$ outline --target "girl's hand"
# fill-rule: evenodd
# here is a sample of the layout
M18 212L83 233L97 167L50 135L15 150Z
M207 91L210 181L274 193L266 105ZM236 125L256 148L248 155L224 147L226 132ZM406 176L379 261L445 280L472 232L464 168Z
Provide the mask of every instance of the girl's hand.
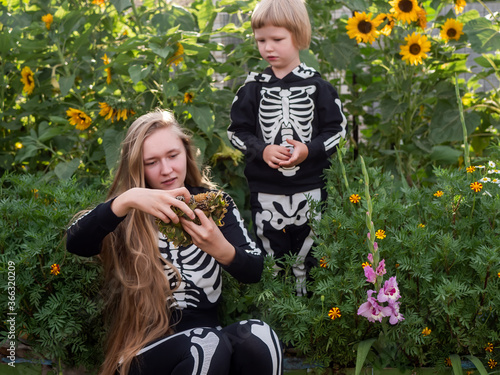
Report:
M167 223L171 221L175 223L179 223L179 217L173 212L172 207L177 207L192 219L196 218L194 212L188 207L186 203L176 198L182 195L187 202L191 196L188 190L184 187L171 190L166 190L143 188L133 188L119 195L111 204L111 208L117 217L122 217L128 214L131 209L136 209L152 215Z
M263 159L271 168L276 169L280 168L280 164L289 160L291 156L290 150L284 146L274 145L269 145L264 148L263 154Z
M294 147L293 153L289 159L280 163L279 166L282 167L293 167L303 162L307 157L309 152L307 145L299 141L291 139L285 140Z
M201 223L199 226L197 224L184 218L180 218L180 222L185 230L192 238L193 243L198 247L216 259L220 263L224 265L229 265L233 260L235 256L235 247L229 243L220 230L212 218L208 218L201 210L195 208L195 212Z

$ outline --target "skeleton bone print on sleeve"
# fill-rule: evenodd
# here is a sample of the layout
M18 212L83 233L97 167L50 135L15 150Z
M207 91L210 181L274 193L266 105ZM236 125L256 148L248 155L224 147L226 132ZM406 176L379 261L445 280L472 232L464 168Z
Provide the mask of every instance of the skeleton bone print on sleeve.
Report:
M294 148L285 139L294 139L294 131L302 143L307 143L311 141L312 135L312 122L314 118L314 112L315 106L311 95L316 92L316 87L312 85L301 87L292 87L288 89L284 89L279 87L263 87L261 90L261 97L259 113L259 123L265 143L270 144L276 144L276 140L281 141L280 145L292 149ZM293 176L301 166L287 168L279 168L279 171L286 176Z
M181 281L179 287L174 293L176 304L179 308L196 307L201 304L214 303L220 298L222 284L219 275L221 271L220 266L215 259L203 251L193 244L187 247L176 248L164 237L160 235L159 245L162 256L173 264L179 271L181 275ZM170 270L165 269L168 278Z

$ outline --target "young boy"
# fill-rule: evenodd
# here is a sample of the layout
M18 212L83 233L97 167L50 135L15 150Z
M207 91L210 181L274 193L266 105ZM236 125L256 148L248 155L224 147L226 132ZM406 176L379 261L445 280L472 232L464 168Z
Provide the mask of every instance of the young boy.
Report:
M308 254L314 242L308 222L309 214L308 196L316 201L325 199L323 170L329 166L329 156L334 153L341 137L346 137L347 121L342 111L342 105L336 90L313 69L300 62L299 51L309 47L311 36L311 26L304 0L262 0L257 6L251 18L251 24L260 54L270 66L261 73L250 72L244 84L238 91L231 109L231 123L228 129L228 136L232 144L245 154L246 162L245 174L250 188L252 217L258 241L261 248L279 260L286 254L299 256L293 271L297 279L297 295L306 293L305 282L309 260L315 261Z

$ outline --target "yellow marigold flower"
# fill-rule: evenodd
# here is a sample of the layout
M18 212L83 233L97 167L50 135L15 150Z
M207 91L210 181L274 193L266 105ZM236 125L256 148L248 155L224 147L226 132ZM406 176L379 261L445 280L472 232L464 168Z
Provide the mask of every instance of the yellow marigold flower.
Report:
M460 36L464 34L462 30L464 25L459 21L451 18L449 18L442 27L440 35L444 40L448 41L451 39L455 39L457 42L460 38Z
M425 225L421 223L419 223L418 226L420 228L425 228Z
M377 239L384 239L386 236L386 234L384 230L380 229L376 231L375 235Z
M38 189L34 188L36 189L32 189L31 191L36 199L37 197L38 199Z
M16 142L15 144L15 148L18 149L19 149L23 148L23 144L20 142Z
M340 309L337 307L333 307L335 308L330 309L328 313L328 316L333 320L334 320L341 317Z
M53 22L53 18L52 14L47 14L41 17L42 21L44 22L47 29L48 30L50 30L51 25Z
M491 369L495 368L497 364L498 363L494 360L493 359L489 359L488 364Z
M434 194L435 197L439 197L443 196L444 192L443 194L443 191L439 190L435 193Z
M51 269L50 273L56 276L60 274L60 266L57 264L53 264L51 265Z
M427 13L424 8L419 8L421 9L417 11L418 20L417 21L418 26L422 29L425 30L427 26Z
M464 0L454 0L455 4L455 6L454 6L456 14L458 14L462 13L466 5L466 1Z
M328 266L328 263L326 257L322 257L319 262L320 263L320 267L325 268L329 267Z
M178 42L176 45L177 47L177 49L173 56L167 61L167 64L173 64L177 66L177 65L183 61L184 48L181 43Z
M405 60L412 65L423 64L422 59L429 56L425 53L430 51L431 44L428 40L426 35L421 35L414 32L410 35L405 38L408 44L400 46L402 58L403 62Z
M470 184L470 188L477 193L477 192L481 191L481 190L483 186L481 183L477 182L474 182Z
M444 361L447 366L451 367L452 365L451 359L449 357L444 360Z
M370 266L372 265L368 262L364 262L363 264L362 262L362 267L363 269L368 266Z
M21 75L22 76L21 81L24 85L23 90L27 95L30 95L33 91L35 86L34 75L34 74L30 68L30 67L26 66L22 68Z
M355 12L353 17L348 20L346 28L348 36L353 40L355 37L357 44L362 42L371 44L379 35L379 31L377 31L377 28L382 21L381 19L376 17L373 21L372 18L372 13L366 14L366 12L358 13L360 12Z
M422 335L425 336L426 336L430 335L432 331L427 327L425 327L422 331Z
M470 167L467 167L466 171L468 172L466 173L473 173L475 171L476 167L472 166L468 166Z
M388 3L393 6L389 12L394 13L395 18L405 23L410 23L418 20L418 11L422 9L418 5L417 0L393 0Z
M80 110L72 108L69 108L66 112L67 116L69 117L69 121L71 125L76 126L76 129L80 130L84 130L88 128L91 124L92 120L87 114Z
M360 197L358 194L352 194L349 198L350 202L355 204L359 203L361 198Z
M485 346L485 351L492 353L490 352L492 352L494 348L493 344L488 342L486 348Z
M194 94L190 92L186 92L184 95L183 103L191 103L193 102Z

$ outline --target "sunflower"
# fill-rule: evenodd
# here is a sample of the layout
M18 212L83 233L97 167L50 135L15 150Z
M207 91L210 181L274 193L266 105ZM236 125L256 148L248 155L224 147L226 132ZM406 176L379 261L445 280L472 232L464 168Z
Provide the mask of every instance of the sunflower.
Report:
M47 14L41 17L42 21L44 22L47 29L48 30L50 30L51 25L53 22L53 16L51 14Z
M21 77L22 75L21 81L24 85L23 90L27 95L29 95L33 92L35 85L34 78L34 74L30 68L26 66L22 69L21 73Z
M394 18L391 14L381 13L374 20L379 21L379 25L383 23L383 22L387 22L379 32L383 35L388 36L390 35L395 24Z
M100 111L99 114L100 116L105 117L105 121L110 119L113 124L115 118L118 122L121 118L123 120L127 120L129 116L135 115L135 111L131 109L114 108L109 104L105 102L99 102Z
M458 14L462 13L466 5L466 1L464 0L454 0L455 6L455 10L456 14Z
M427 26L427 12L422 8L421 7L419 11L417 11L418 18L417 23L419 27L423 30L425 30Z
M184 95L183 103L188 104L188 103L192 103L193 102L194 94L190 92L186 92Z
M177 49L173 56L167 61L167 64L173 64L177 66L177 65L183 61L184 48L181 43L177 43Z
M405 23L410 23L418 20L418 12L422 9L418 5L417 0L393 0L388 3L393 6L390 11L394 14L395 18Z
M441 32L441 37L447 41L451 39L455 39L457 42L460 38L460 36L464 34L462 31L464 26L461 22L451 18L449 18L442 27Z
M72 108L69 108L66 112L67 116L69 117L69 121L71 125L76 126L76 129L80 130L84 130L88 128L91 124L92 123L92 119L84 112L80 110Z
M377 31L377 28L382 21L382 20L376 17L373 21L371 18L373 13L366 14L364 11L363 13L355 12L354 16L349 19L346 27L348 36L352 39L356 38L357 44L362 42L371 44L379 35L379 31Z
M406 45L400 46L401 51L400 54L403 60L407 60L407 64L408 63L413 65L422 64L422 58L426 58L428 57L426 53L430 51L431 43L427 40L427 36L418 34L414 32L413 34L407 36L405 39L408 43Z

